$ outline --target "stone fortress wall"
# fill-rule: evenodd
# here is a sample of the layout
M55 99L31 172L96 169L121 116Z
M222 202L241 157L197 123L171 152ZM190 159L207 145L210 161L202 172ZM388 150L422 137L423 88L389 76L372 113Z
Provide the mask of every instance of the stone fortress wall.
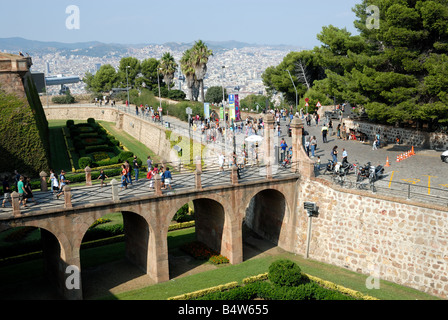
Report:
M310 249L310 258L371 276L380 284L382 279L413 288L446 299L448 298L448 208L428 205L380 195L351 190L340 189L321 179L315 178L300 185L298 204L308 201L318 204L320 215L312 221L312 235ZM302 206L299 210L299 221L296 227L297 245L295 252L303 254L306 246L308 218Z
M170 142L166 138L164 129L140 118L120 112L116 108L106 107L45 107L44 110L48 120L86 120L93 117L96 120L116 123L117 128L121 129L145 145L151 150L168 162L174 162L178 161L177 152L171 149ZM147 159L141 159L145 164Z

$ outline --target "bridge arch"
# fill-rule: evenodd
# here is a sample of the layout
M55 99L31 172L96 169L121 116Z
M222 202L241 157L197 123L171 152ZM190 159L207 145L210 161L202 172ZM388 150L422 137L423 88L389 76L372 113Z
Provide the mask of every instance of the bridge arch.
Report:
M244 208L243 215L241 219L242 227L242 233L243 242L252 246L257 246L257 250L263 251L275 246L281 247L285 246L289 229L287 222L291 217L292 211L292 204L288 202L291 201L285 193L277 188L266 187L255 191L248 195ZM272 246L263 245L263 248L259 247L262 243L254 238L261 238L268 241ZM243 258L249 258L243 251Z
M33 285L37 292L40 291L45 292L45 295L50 295L49 299L58 299L62 297L61 293L63 289L61 285L61 280L63 280L60 270L64 270L68 266L67 261L67 254L66 254L68 239L66 235L56 232L36 221L32 221L27 223L2 229L2 232L23 227L32 228L32 231L39 230L42 253L43 269L41 275L37 275L37 279L41 276L45 279L44 282L38 282L39 287ZM7 299L13 299L16 293L14 288L11 288L11 292L6 293L8 295ZM20 278L20 274L17 276ZM45 288L42 287L43 284Z

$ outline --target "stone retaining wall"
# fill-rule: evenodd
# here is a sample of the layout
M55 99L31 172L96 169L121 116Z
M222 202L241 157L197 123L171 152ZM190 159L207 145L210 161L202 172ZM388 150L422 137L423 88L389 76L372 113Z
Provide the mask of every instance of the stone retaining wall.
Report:
M168 162L177 162L179 159L176 151L172 150L169 140L167 140L164 129L138 117L119 112L116 108L104 107L45 107L44 109L47 120L86 120L89 118L93 118L97 120L116 123L117 127L130 135L134 138L148 147L152 151ZM146 163L146 159L142 159L143 163Z
M398 138L406 145L435 150L448 150L448 135L441 133L431 133L409 129L398 128L391 126L381 125L348 119L344 119L344 122L348 128L365 133L373 143L375 135L379 132L382 139L389 143L393 143Z

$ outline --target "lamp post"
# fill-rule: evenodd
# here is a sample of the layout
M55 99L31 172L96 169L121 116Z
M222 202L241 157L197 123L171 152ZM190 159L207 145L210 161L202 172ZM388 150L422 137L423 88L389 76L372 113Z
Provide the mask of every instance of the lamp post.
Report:
M163 118L162 106L161 95L160 78L159 71L163 70L160 68L157 69L158 81L159 97L159 109L161 124L163 125Z
M128 71L128 69L131 67L129 66L126 67L126 71L127 87L127 94L128 100L127 98L128 103L128 107L130 105L130 101L129 86Z
M288 72L289 75L292 83L294 87L296 94L296 111L298 111L298 94L296 86L292 78L291 74L289 70L284 70L287 72Z
M224 129L223 133L224 131L225 147L225 155L227 152L227 123L226 119L225 100L225 91L224 80L224 76L225 66L222 66L222 80L223 98L223 103L222 101L223 111Z

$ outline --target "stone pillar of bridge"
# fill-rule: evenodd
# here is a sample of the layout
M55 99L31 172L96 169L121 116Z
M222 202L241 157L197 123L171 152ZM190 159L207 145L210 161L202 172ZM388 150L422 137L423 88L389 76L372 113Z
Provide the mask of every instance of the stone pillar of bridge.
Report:
M195 186L197 190L202 190L201 176L202 174L202 161L200 157L197 157L196 159L196 163L195 180Z
M275 158L274 141L275 137L274 130L274 125L275 121L273 115L269 113L269 114L265 115L264 120L264 136L263 147L264 155L263 157L266 170L266 179L272 179L273 169L274 164L275 166Z
M73 208L72 201L72 194L71 187L70 187L66 185L66 186L63 187L64 193L64 197L65 205L64 203L65 208Z
M92 186L91 169L88 165L85 169L86 182L86 186Z
M11 197L13 212L14 217L19 217L21 214L20 210L19 195L20 194L15 191L13 193L12 191Z
M314 164L312 160L308 156L304 148L303 141L303 134L304 126L302 121L299 118L295 117L291 123L292 137L293 158L292 156L292 168L293 172L300 173L304 178L308 178L315 177L314 168Z

